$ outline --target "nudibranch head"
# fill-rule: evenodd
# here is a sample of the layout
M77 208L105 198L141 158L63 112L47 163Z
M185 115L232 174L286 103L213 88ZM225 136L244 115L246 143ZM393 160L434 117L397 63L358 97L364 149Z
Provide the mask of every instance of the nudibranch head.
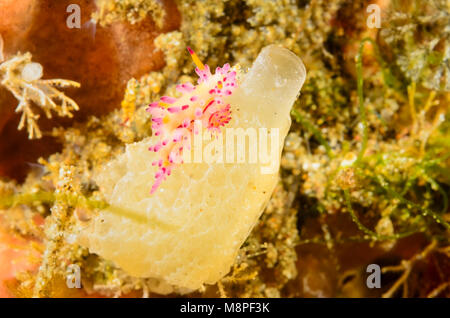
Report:
M154 193L161 183L169 176L176 165L183 163L182 156L184 150L190 150L190 142L192 134L203 133L197 129L195 123L198 122L213 134L221 133L221 128L228 124L231 119L231 106L224 101L224 97L232 95L237 85L236 71L228 64L216 68L215 74L212 74L208 65L203 64L193 50L188 47L189 52L196 66L195 70L199 77L197 86L187 83L177 85L176 89L181 93L181 97L177 98L166 96L161 97L159 101L151 103L147 110L152 116L152 130L158 141L148 149L159 154L159 158L151 163L159 167L155 175L155 180L150 193Z

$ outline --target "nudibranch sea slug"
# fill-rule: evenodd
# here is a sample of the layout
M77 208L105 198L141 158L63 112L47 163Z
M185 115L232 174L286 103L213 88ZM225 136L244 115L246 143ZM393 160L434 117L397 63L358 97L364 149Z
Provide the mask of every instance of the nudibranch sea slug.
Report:
M80 231L79 242L92 252L114 262L130 275L137 277L145 277L154 282L153 291L158 293L183 292L199 289L205 284L214 284L229 272L239 250L263 211L278 181L279 162L285 138L291 125L290 111L306 78L306 71L301 59L287 49L272 45L262 50L247 73L225 65L212 75L206 65L198 64L199 83L195 87L187 84L178 87L184 94L177 100L165 97L150 107L154 125L152 136L139 142L127 145L124 153L110 161L95 178L101 192L110 206L100 211ZM270 162L231 161L225 160L219 146L232 144L239 136L228 136L230 129L247 133L241 139L246 154L255 149L259 152L271 152ZM186 145L182 142L188 134L208 144L198 152L198 147L192 147L191 152L201 158L213 153L219 160L212 162L208 160L195 160L181 164L177 151ZM269 146L263 142L267 137L254 141L249 140L266 129L270 130ZM114 212L113 207L125 209L140 218ZM196 125L192 126L192 119L198 119L202 124L199 132L195 134ZM273 164L275 170L263 172L267 164ZM238 157L239 150L230 155L231 160ZM153 184L153 194L148 193Z
M220 128L226 125L231 119L231 105L224 102L224 97L231 95L237 86L236 71L226 64L222 67L217 67L214 75L212 75L209 66L203 64L193 50L187 47L196 66L195 70L199 77L197 86L187 83L178 85L176 89L183 94L179 99L167 96L161 97L160 101L150 104L148 110L152 116L152 132L160 139L148 149L152 151L159 152L160 158L151 163L160 167L155 175L155 180L150 193L154 193L162 181L171 174L173 167L177 164L183 163L182 154L184 150L190 150L191 144L191 135L200 133L195 127L195 121L201 121L203 126L212 133L220 133Z

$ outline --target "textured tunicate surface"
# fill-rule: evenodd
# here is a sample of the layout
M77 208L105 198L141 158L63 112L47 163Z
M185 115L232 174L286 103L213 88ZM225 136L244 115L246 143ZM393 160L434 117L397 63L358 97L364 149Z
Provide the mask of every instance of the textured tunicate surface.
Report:
M279 163L284 139L290 126L290 110L305 80L306 72L301 60L290 51L272 45L263 49L250 70L243 78L241 84L227 101L232 106L232 120L225 128L279 128L279 140L276 151L275 169L269 174L261 172L261 163L186 163L178 166L153 195L148 194L157 168L151 165L155 154L147 150L155 141L154 137L127 146L125 153L109 163L95 179L109 204L131 211L140 218L117 214L109 208L100 212L82 232L81 243L89 247L90 251L114 262L132 276L157 278L161 283L158 289L162 292L170 292L164 285L176 286L180 290L192 290L200 288L204 284L213 284L228 273L240 247L245 240L261 214L277 182ZM270 138L267 138L270 151ZM208 142L204 141L204 149ZM246 148L248 154L248 142Z

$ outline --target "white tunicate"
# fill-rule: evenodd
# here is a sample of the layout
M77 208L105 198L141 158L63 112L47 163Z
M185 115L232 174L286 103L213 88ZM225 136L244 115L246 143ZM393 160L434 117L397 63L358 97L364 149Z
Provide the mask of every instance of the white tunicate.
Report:
M213 284L228 273L241 247L266 206L278 181L279 162L285 138L291 123L290 110L305 80L306 72L301 59L288 50L275 46L270 46L263 49L247 74L243 76L243 82L225 102L231 104L232 119L222 133L231 128L253 129L257 131L266 129L278 129L279 133L270 132L269 142L271 155L269 163L276 168L266 173L262 172L267 165L260 162L228 163L185 163L175 168L167 179L153 195L149 193L157 167L150 165L155 159L155 153L147 150L158 137L151 137L139 142L127 145L125 153L110 162L95 179L110 207L101 211L80 233L80 243L88 247L90 251L114 262L132 276L158 279L163 286L171 285L178 291L196 290L206 284ZM125 209L142 218L147 218L147 222L137 221L125 215L115 213L113 206ZM244 148L248 155L251 142L247 142ZM281 79L285 84L277 87L276 79ZM172 291L165 288L164 292Z

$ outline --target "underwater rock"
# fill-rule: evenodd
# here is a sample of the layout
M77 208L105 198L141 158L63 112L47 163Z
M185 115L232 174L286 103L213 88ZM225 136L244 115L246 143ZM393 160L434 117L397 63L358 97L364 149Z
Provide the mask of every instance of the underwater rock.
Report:
M138 78L151 71L159 69L164 65L163 53L156 50L153 41L160 34L179 28L180 16L173 1L162 1L168 15L162 28L158 28L150 17L132 25L125 21L118 21L104 27L94 24L91 20L91 15L96 9L94 0L73 0L53 1L49 0L29 1L18 1L5 0L0 3L0 31L4 44L4 56L6 60L19 52L31 52L34 61L40 63L43 67L44 78L61 78L73 80L81 84L80 89L66 89L67 95L76 101L80 108L74 115L74 119L48 119L42 115L38 122L43 131L49 131L57 125L71 125L73 120L81 121L92 115L101 116L120 106L128 79L134 77ZM55 140L47 136L39 140L29 141L26 132L17 132L20 117L13 112L18 103L4 88L0 86L0 175L23 180L29 163L34 163L39 156L44 157L60 149ZM69 15L66 11L68 4L78 4L81 9L81 28L68 28L66 22Z
M33 248L33 244L38 244L31 240L22 238L18 235L13 235L8 231L3 228L3 221L0 217L0 298L11 297L11 291L8 290L7 283L12 282L16 279L18 273L26 271L32 272L37 270L39 263L35 260L39 260L40 254Z
M102 211L80 233L80 244L87 246L91 252L113 261L132 276L154 278L160 280L153 291L167 294L173 290L180 292L199 289L204 284L213 284L227 274L237 255L238 251L263 211L278 180L279 161L285 138L291 124L290 110L305 80L306 72L302 61L289 50L272 45L264 48L247 74L238 75L238 86L232 95L223 98L224 103L231 105L232 119L221 134L214 137L216 142L230 128L257 129L268 128L270 132L268 147L274 156L268 164L244 162L204 162L184 163L174 168L172 172L153 194L149 193L158 167L152 164L158 155L147 150L158 141L158 136L153 136L140 142L128 145L124 154L109 163L97 177L96 181L110 206ZM200 82L195 89L201 98L208 95L209 82ZM245 143L244 150L247 155L254 144L250 141ZM262 170L270 164L274 167L271 171ZM203 73L196 68L201 78ZM170 103L170 98L164 98Z

